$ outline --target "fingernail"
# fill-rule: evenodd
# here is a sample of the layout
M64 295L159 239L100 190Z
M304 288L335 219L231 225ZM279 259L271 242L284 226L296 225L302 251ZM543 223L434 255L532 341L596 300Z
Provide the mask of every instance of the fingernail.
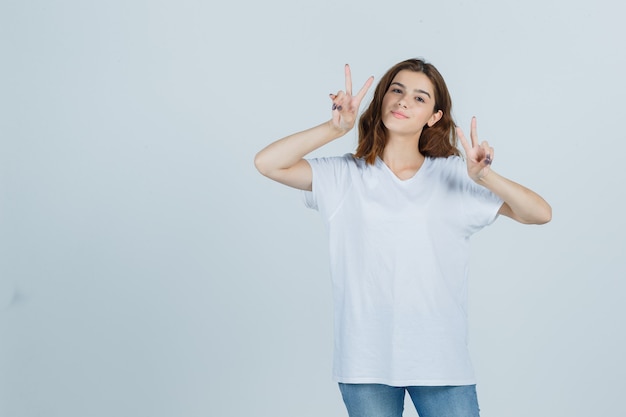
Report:
M335 104L333 104L332 109L333 111L337 109L337 105Z
M340 111L342 110L342 106L340 105L341 106L337 106L337 110Z

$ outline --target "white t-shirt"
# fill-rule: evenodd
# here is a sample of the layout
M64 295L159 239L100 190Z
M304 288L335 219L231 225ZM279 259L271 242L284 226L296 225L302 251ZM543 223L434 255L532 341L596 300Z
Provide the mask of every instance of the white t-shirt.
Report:
M320 212L328 231L334 303L334 357L333 376L336 381L346 383L380 383L394 386L425 385L469 385L475 382L467 344L467 275L469 256L469 236L493 222L502 203L501 199L469 178L465 162L459 157L427 158L415 176L407 180L401 180L378 158L373 166L349 154L341 157L311 159L313 192L305 192L305 205Z

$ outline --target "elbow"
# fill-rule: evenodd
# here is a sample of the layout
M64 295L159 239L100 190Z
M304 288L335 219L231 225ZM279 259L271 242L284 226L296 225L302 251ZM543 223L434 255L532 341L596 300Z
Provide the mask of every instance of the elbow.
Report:
M539 212L534 222L532 223L540 225L545 224L551 221L552 217L552 209L550 205L546 203L545 207L542 208L541 212Z
M550 222L552 219L552 211L551 207L549 207L545 216L542 223L540 224L544 224Z
M547 203L541 207L537 207L533 210L524 214L516 214L514 211L509 214L503 213L504 214L523 224L530 225L540 225L545 224L551 221L552 217L552 209Z
M263 157L262 152L260 152L255 155L254 161L254 165L258 172L265 176L268 176L268 169L267 164Z

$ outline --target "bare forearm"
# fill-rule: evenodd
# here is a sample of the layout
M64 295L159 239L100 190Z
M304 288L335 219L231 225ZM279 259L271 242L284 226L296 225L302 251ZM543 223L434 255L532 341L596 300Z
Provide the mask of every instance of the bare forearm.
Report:
M543 224L549 222L552 216L552 211L551 207L543 198L533 191L498 174L491 169L488 174L476 181L490 190L500 197L506 203L500 213L510 217L520 222L528 224Z
M280 183L303 190L312 190L312 170L308 161L304 160L304 156L326 144L342 136L353 128L355 124L360 103L373 82L373 77L370 77L356 95L352 96L352 84L350 67L346 64L345 69L346 87L345 91L340 91L336 94L329 94L332 104L332 119L315 127L286 137L271 144L259 152L255 158L255 166L262 174Z
M276 170L288 169L300 161L304 156L330 142L344 135L346 132L335 127L330 120L315 127L288 136L270 144L259 152L255 158L255 165L260 172L267 175Z

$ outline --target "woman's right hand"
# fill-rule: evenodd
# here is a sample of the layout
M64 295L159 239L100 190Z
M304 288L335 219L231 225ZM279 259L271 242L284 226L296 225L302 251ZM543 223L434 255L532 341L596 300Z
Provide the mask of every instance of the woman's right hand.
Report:
M345 91L340 91L336 94L329 94L332 101L332 123L334 128L341 130L344 134L353 128L357 118L359 107L361 102L374 80L373 76L369 77L363 86L359 91L356 96L352 96L352 83L350 67L347 63L345 66Z
M333 104L332 119L312 128L290 135L272 143L260 151L255 158L255 165L262 174L280 183L303 190L312 190L312 170L304 156L326 144L342 136L353 128L358 115L359 106L367 91L373 82L373 77L369 78L356 96L352 96L352 86L350 69L347 64L345 68L346 86L346 91L340 91L336 94L330 94Z

